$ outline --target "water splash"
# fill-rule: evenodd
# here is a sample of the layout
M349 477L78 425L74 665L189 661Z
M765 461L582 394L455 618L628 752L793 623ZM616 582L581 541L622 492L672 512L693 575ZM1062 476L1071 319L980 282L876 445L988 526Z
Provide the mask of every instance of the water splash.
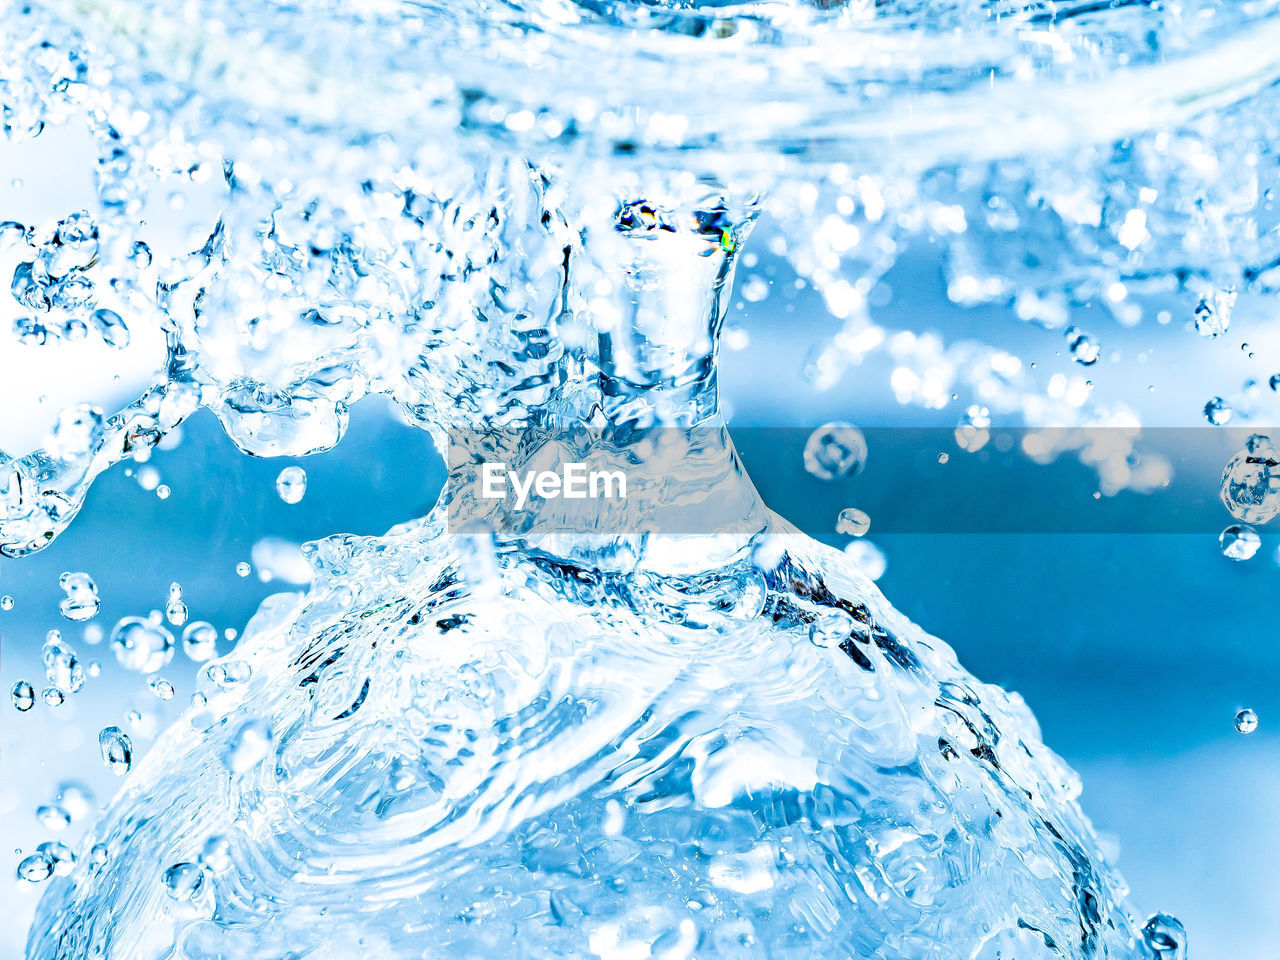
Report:
M18 9L0 28L0 86L6 135L18 140L63 122L89 126L97 204L45 224L0 224L22 350L93 337L121 351L145 328L164 332L163 376L117 414L82 404L63 412L39 450L0 462L0 552L17 557L48 545L72 521L96 475L127 458L141 463L197 409L211 409L244 453L303 457L340 441L353 403L379 392L437 438L454 423L523 430L532 446L576 423L635 438L660 425L718 422L715 358L736 263L760 213L775 221L777 253L817 289L841 326L810 362L813 383L826 388L876 350L891 357L898 401L937 410L966 394L956 440L969 453L988 444L993 413L1040 426L1137 423L1127 407L1097 405L1084 378L1042 383L1030 364L986 343L887 330L871 318L875 288L913 244L938 244L955 304L1004 303L1019 320L1065 331L1069 354L1086 367L1101 362L1099 342L1067 323L1075 306L1095 301L1125 326L1177 295L1187 320L1208 339L1227 333L1238 291L1280 290L1280 245L1269 191L1277 176L1280 22L1273 3L1116 7L893 2L369 4L52 0ZM706 476L741 495L756 535L686 543L655 536L574 542L445 535L443 511L381 539L334 538L308 548L317 578L307 597L269 601L230 658L209 662L189 712L136 767L79 863L51 847L25 862L29 881L56 875L31 938L32 958L144 955L267 957L360 944L359 954L568 955L1022 957L1181 957L1181 925L1160 914L1140 928L1077 805L1075 778L1044 747L1022 702L964 674L945 646L903 621L873 588L885 555L864 539L837 553L810 544L763 511L727 446ZM172 185L208 190L214 209L195 244L169 249L143 226L148 193ZM127 669L157 674L176 645L158 613L117 623L110 646ZM856 427L834 422L814 436L805 465L820 477L855 473L867 453ZM1161 481L1082 446L1107 491ZM1228 467L1227 507L1260 510L1256 463ZM107 727L99 744L112 772L129 774L134 747L121 728ZM213 627L190 623L182 647L198 663L215 654ZM1222 543L1233 560L1257 549L1257 533L1237 525ZM55 699L72 683L66 657L54 651ZM174 627L188 617L180 595L165 608ZM144 487L168 491L150 467Z
M1076 778L1040 743L1022 702L963 673L946 646L905 622L849 563L775 522L772 563L745 538L713 545L720 555L701 571L672 575L634 557L614 570L566 568L562 560L493 544L497 582L476 582L438 516L380 538L337 537L311 546L317 578L306 598L282 594L263 606L229 662L245 680L230 686L202 681L203 697L142 760L92 838L118 852L107 870L78 872L41 906L32 956L132 955L146 942L174 943L190 957L264 957L375 942L387 956L409 956L440 943L459 953L493 953L516 931L529 956L589 955L614 940L659 952L677 939L695 950L742 956L830 956L833 950L877 956L990 956L1012 943L1062 944L1070 957L1145 957L1142 930L1117 899L1119 888L1076 805ZM831 642L814 642L817 622Z

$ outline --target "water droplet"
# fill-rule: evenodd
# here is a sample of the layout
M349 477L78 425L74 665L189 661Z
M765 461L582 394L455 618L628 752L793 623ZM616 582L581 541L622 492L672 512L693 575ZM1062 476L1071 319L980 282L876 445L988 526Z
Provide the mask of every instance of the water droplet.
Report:
M1233 411L1229 403L1222 398L1215 396L1205 404L1204 415L1207 421L1214 425L1224 425L1231 419Z
M174 698L175 693L175 689L169 681L162 678L153 678L149 683L150 688L156 697L163 701L168 701Z
M187 657L193 661L199 663L210 660L216 655L217 631L212 625L204 621L195 621L187 625L183 633L182 640L183 650Z
M1087 334L1073 326L1067 328L1065 334L1069 351L1076 362L1086 366L1095 364L1101 356L1101 346Z
M167 603L165 612L166 618L171 625L177 626L181 626L186 623L189 614L187 604L179 597L177 598L170 598Z
M37 846L37 854L48 860L55 875L64 877L72 874L76 861L75 853L66 845L56 841L46 841Z
M1260 546L1260 538L1256 531L1250 526L1243 524L1233 524L1224 529L1220 535L1219 541L1221 550L1223 556L1235 561L1244 561L1253 557Z
M129 772L132 762L132 744L130 739L118 726L108 726L99 733L99 743L101 755L104 763L111 772L118 776L124 776Z
M64 691L57 687L51 686L42 690L41 696L46 705L56 708L62 706L66 698Z
M864 467L867 456L867 448L864 435L858 428L846 422L837 421L828 423L814 431L807 440L803 455L805 469L815 477L829 481L849 476L856 476Z
M66 596L60 602L60 611L62 616L71 621L82 622L92 618L99 612L101 604L96 585L88 574L81 572L67 572L60 575L59 584Z
M91 325L104 342L113 349L120 350L127 348L130 342L130 333L121 315L112 310L99 308L91 316Z
M295 504L301 501L305 494L307 486L307 475L303 468L296 466L289 466L282 469L276 480L276 490L281 500L287 504Z
M83 686L85 677L84 671L74 651L63 642L59 631L50 631L41 651L47 682L67 694L77 693Z
M949 454L945 452L940 452L937 457L937 463L944 465L949 462Z
M244 561L241 561L236 564L235 570L238 576L242 578L248 577L251 570L250 564Z
M70 825L72 819L70 813L59 805L42 805L36 809L36 819L47 829L54 831L63 831Z
M34 687L27 680L17 680L11 688L11 699L14 706L19 712L27 712L33 708L36 701Z
M1256 434L1249 438L1245 449L1236 454L1224 469L1220 491L1220 499L1234 518L1254 525L1266 523L1280 513L1280 453L1275 450L1267 436Z
M27 857L20 862L17 869L17 877L31 883L41 883L53 875L53 863L48 857L37 853Z
M1186 960L1186 937L1185 930L1181 922L1175 918L1163 913L1157 913L1149 918L1143 929L1143 937L1155 960Z
M166 892L171 899L181 902L189 902L198 898L204 889L205 877L203 869L195 863L183 862L172 866L166 870L163 879Z
M167 485L162 483L157 486L155 492L157 497L161 500L167 500L171 494L171 488Z
M112 631L110 645L119 663L127 669L146 674L154 673L162 668L172 659L174 642L172 634L157 622L136 617L127 617L120 620Z
M0 609L7 611L13 610L14 605L14 600L12 596L8 595L0 596Z
M1243 734L1249 734L1256 730L1258 725L1258 717L1255 711L1249 708L1243 708L1236 713L1234 720L1234 725L1236 730Z
M266 757L272 745L272 734L269 726L261 721L251 721L240 728L230 742L223 755L223 763L234 774L243 774L254 767Z
M145 269L151 265L152 261L152 254L150 248L145 242L137 241L132 246L129 257L136 267L140 269Z
M841 509L837 519L836 530L839 533L860 538L870 530L871 519L864 511L851 507Z
M874 581L879 579L887 571L887 559L883 551L870 541L863 539L856 539L844 547L844 552L861 572L869 579Z
M1273 391L1280 392L1280 373L1276 373L1271 376L1268 381L1269 386Z
M88 862L92 867L98 868L106 864L109 858L107 845L100 843L96 843L89 849Z

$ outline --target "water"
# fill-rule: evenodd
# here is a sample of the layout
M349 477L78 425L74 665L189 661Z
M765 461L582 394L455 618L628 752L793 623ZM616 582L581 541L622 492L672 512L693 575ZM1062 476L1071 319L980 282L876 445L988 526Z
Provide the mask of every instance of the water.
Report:
M164 332L164 373L118 413L80 404L59 414L39 450L0 462L0 551L15 558L43 549L71 524L96 476L122 460L142 464L200 407L211 409L241 452L304 457L340 442L354 403L380 393L437 440L484 425L515 431L527 459L585 431L639 461L662 427L721 426L715 364L733 280L760 215L775 221L779 249L841 324L812 354L807 375L824 390L877 350L893 356L895 400L931 410L964 403L955 440L968 453L987 447L994 415L1041 426L1136 423L1126 404L1094 401L1092 379L1043 379L1017 356L980 342L885 331L872 317L874 290L911 243L932 242L945 251L948 296L956 304L1004 303L1020 320L1064 331L1067 354L1093 369L1104 349L1067 318L1088 301L1129 327L1173 303L1206 339L1227 336L1238 289L1274 294L1280 281L1268 178L1274 179L1278 20L1270 4L1093 10L971 4L637 3L270 5L233 0L129 5L51 0L5 20L5 133L17 140L61 123L87 124L95 146L96 208L5 229L21 350L91 340L123 352L144 329ZM108 642L119 663L174 696L160 672L177 646L205 668L191 706L144 755L116 725L98 735L103 762L126 786L85 839L87 856L43 846L18 869L25 882L49 883L27 949L31 958L362 956L609 956L1182 957L1186 935L1172 917L1140 919L1078 805L1076 777L1047 749L1021 700L968 676L945 645L906 622L874 588L886 556L863 538L837 553L810 542L764 508L727 442L697 463L702 497L741 505L742 529L700 539L605 530L588 538L449 528L450 495L426 518L376 538L336 536L305 547L311 589L270 600L224 659L211 625L191 622L179 587L161 612L119 620ZM855 424L833 420L811 436L804 467L823 480L855 476L868 454ZM1229 464L1222 499L1238 520L1271 508L1265 461ZM154 236L145 215L155 190L205 199L187 242ZM75 651L50 641L45 702L76 694ZM1223 532L1222 553L1242 561L1259 549L1256 532L1237 524ZM1107 492L1168 479L1105 469L1081 452ZM276 484L286 504L302 500L307 475L289 466ZM278 551L253 549L259 573L295 566ZM163 500L174 492L144 465L137 480ZM93 589L75 580L74 621ZM767 281L748 277L752 300L768 297Z
M394 955L440 942L479 956L519 932L527 956L569 956L607 938L651 946L680 935L728 955L828 955L832 941L871 950L887 938L904 937L920 955L948 955L955 943L1020 942L1019 920L1059 943L1083 933L1086 956L1141 956L1141 932L1116 899L1116 886L1071 799L1079 784L1032 736L1034 723L1020 702L963 674L946 648L907 624L835 553L790 534L776 566L761 568L742 543L709 571L680 577L639 566L567 581L558 562L511 552L495 557L503 590L478 598L438 521L426 520L382 538L328 540L316 546L317 582L304 601L286 594L264 607L237 649L249 679L228 689L204 680L207 706L189 712L130 774L130 803L113 806L93 835L116 854L105 871L81 878L41 912L35 951L101 949L126 955L162 930L192 956L273 956L281 952L369 938ZM193 876L191 867L213 836L228 844L230 867ZM811 623L836 613L840 622L829 646L811 642ZM666 596L678 584L686 595L681 624L670 621ZM188 914L166 907L178 868ZM993 893L976 901L965 892L973 882ZM749 606L725 606L725 597L753 596ZM176 782L209 786L174 794Z

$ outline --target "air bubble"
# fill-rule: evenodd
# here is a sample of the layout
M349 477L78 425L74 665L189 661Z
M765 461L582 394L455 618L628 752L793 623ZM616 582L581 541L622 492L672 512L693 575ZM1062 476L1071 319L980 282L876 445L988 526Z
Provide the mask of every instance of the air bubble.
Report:
M282 469L276 480L276 490L281 500L287 504L297 504L303 499L307 488L307 475L303 468L296 466L289 466Z
M85 674L77 656L70 646L63 642L59 631L50 631L41 651L47 682L67 694L77 693L84 686Z
M1068 327L1065 334L1069 351L1076 362L1082 365L1089 366L1094 364L1099 360L1101 353L1101 346L1084 332L1073 326Z
M170 584L169 596L166 606L166 618L171 625L178 626L185 624L188 618L188 608L183 599L183 593L180 584L174 582Z
M66 572L59 578L59 584L66 596L60 601L60 611L62 616L71 621L82 622L92 618L100 611L101 603L94 580L87 574L82 572Z
M1260 545L1260 537L1252 527L1242 524L1233 524L1224 529L1220 535L1219 540L1222 555L1234 561L1246 561L1255 555Z
M1253 709L1245 708L1237 712L1234 719L1234 725L1236 730L1241 733L1246 735L1255 731L1258 726L1258 715Z
M50 878L53 874L53 863L48 857L42 854L32 854L21 861L17 868L17 875L19 879L32 883L40 883Z
M1143 938L1155 960L1187 960L1186 933L1182 923L1172 916L1158 912L1149 918L1143 929Z
M210 623L203 621L192 621L183 632L182 641L183 651L188 658L194 662L201 663L211 659L216 655L217 637L217 631Z
M199 898L205 886L205 876L201 867L194 863L184 862L169 867L165 872L163 879L166 892L171 899L180 902L189 902Z
M125 776L132 766L133 751L131 739L117 726L108 726L99 733L100 752L104 763L110 772L118 776Z
M169 663L173 655L174 637L154 617L145 620L138 617L125 617L117 623L111 634L110 645L119 663L128 670L148 674L156 672Z
M34 707L36 700L36 694L32 684L24 680L17 680L11 688L11 700L15 708L20 712L30 711Z
M1230 421L1233 412L1229 403L1222 398L1215 396L1205 404L1203 412L1206 420L1213 425L1224 425Z
M842 420L828 423L814 431L807 440L803 456L805 469L812 475L826 481L857 475L864 467L867 457L867 448L864 434L856 427Z
M1259 434L1251 437L1245 449L1237 453L1224 469L1220 490L1220 499L1234 518L1249 524L1266 524L1280 513L1280 453L1275 450L1268 437Z
M836 531L842 534L857 537L865 535L870 530L871 518L864 511L851 507L841 509L837 519Z

